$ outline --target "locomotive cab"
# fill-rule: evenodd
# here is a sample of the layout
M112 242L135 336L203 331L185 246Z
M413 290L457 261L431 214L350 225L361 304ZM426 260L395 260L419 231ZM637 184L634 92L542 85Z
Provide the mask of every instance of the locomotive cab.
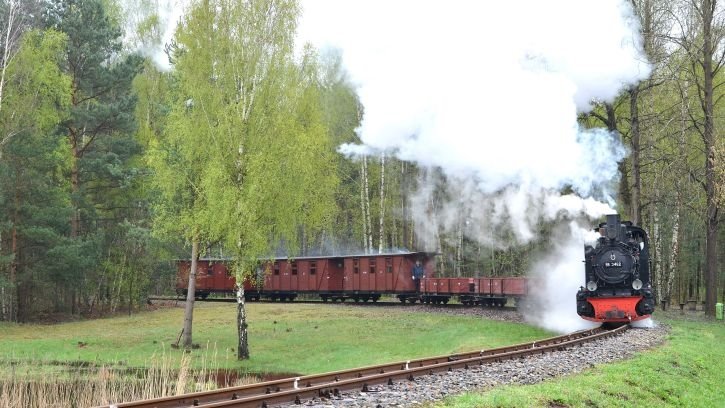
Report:
M584 319L600 322L628 322L647 318L654 310L654 302L650 280L648 239L645 231L627 221L621 222L618 214L607 215L607 222L594 229L601 234L594 246L585 245L585 285L577 292L577 313Z

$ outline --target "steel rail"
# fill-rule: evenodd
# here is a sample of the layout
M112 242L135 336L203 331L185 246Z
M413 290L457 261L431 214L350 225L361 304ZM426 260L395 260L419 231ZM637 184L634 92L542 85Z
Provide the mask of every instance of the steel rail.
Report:
M405 379L412 380L417 376L463 368L467 369L473 366L559 350L597 339L622 333L630 326L622 326L613 330L606 330L599 328L574 332L569 334L531 342L484 350L433 357L332 372L316 375L303 376L202 392L108 405L97 408L173 408L198 406L209 407L264 407L275 404L290 403L318 396L328 397L347 390L358 389L365 391L368 386Z

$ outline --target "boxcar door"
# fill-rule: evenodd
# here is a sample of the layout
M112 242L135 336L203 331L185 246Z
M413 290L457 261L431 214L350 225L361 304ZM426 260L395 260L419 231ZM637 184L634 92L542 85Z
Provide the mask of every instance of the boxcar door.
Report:
M374 257L365 257L360 259L359 285L355 287L357 291L366 292L373 290L371 278L370 268L371 262L374 266Z
M282 286L283 267L284 265L282 261L274 261L273 269L270 281L270 287L265 286L265 289L272 291L280 291Z
M384 273L384 280L382 284L383 288L382 287L381 292L390 292L394 287L394 264L393 257L385 257L385 265L383 275Z
M305 292L309 291L310 285L310 281L309 268L310 260L301 260L296 262L298 271L297 280L297 285L292 287L298 292Z
M344 290L346 280L345 265L342 258L335 258L322 261L325 265L325 277L326 283L322 284L327 286L327 290L331 292L340 292Z
M344 291L349 292L356 290L355 288L359 287L359 280L360 258L346 258L344 262L344 275L345 273L344 282Z

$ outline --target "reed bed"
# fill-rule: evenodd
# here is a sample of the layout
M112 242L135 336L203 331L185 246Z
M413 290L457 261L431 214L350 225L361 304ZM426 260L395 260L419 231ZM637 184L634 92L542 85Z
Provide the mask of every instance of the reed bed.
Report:
M14 363L0 375L0 408L90 407L115 403L177 395L191 392L211 390L226 386L244 385L258 381L256 377L241 375L234 371L222 370L202 364L204 368L192 370L193 355L185 352L180 360L166 356L152 359L147 367L139 368L96 366L49 365L39 362ZM209 361L202 356L203 361Z

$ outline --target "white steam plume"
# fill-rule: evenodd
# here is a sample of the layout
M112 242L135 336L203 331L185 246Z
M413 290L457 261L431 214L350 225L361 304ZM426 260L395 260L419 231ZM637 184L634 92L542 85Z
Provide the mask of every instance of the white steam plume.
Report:
M345 63L366 111L359 132L363 145L344 145L340 150L348 155L385 151L426 168L411 204L421 241L433 249L437 234L462 229L465 235L493 248L510 244L499 239L501 229L509 231L518 243L526 243L536 237L536 225L542 220L574 219L582 215L597 217L613 211L612 184L617 175L617 164L627 153L616 137L603 130L584 130L577 123L577 114L591 109L591 101L610 101L623 89L649 76L650 67L641 53L639 27L628 0L571 0L503 2L363 1L311 0L302 2L303 14L299 29L300 38L322 48L329 46L341 48ZM568 244L557 248L543 272L547 292L543 299L561 299L576 323L574 295L582 280L583 235L573 228L555 238ZM568 321L550 328L567 331L578 325ZM575 194L560 196L562 188L570 188ZM548 303L549 310L561 310Z

